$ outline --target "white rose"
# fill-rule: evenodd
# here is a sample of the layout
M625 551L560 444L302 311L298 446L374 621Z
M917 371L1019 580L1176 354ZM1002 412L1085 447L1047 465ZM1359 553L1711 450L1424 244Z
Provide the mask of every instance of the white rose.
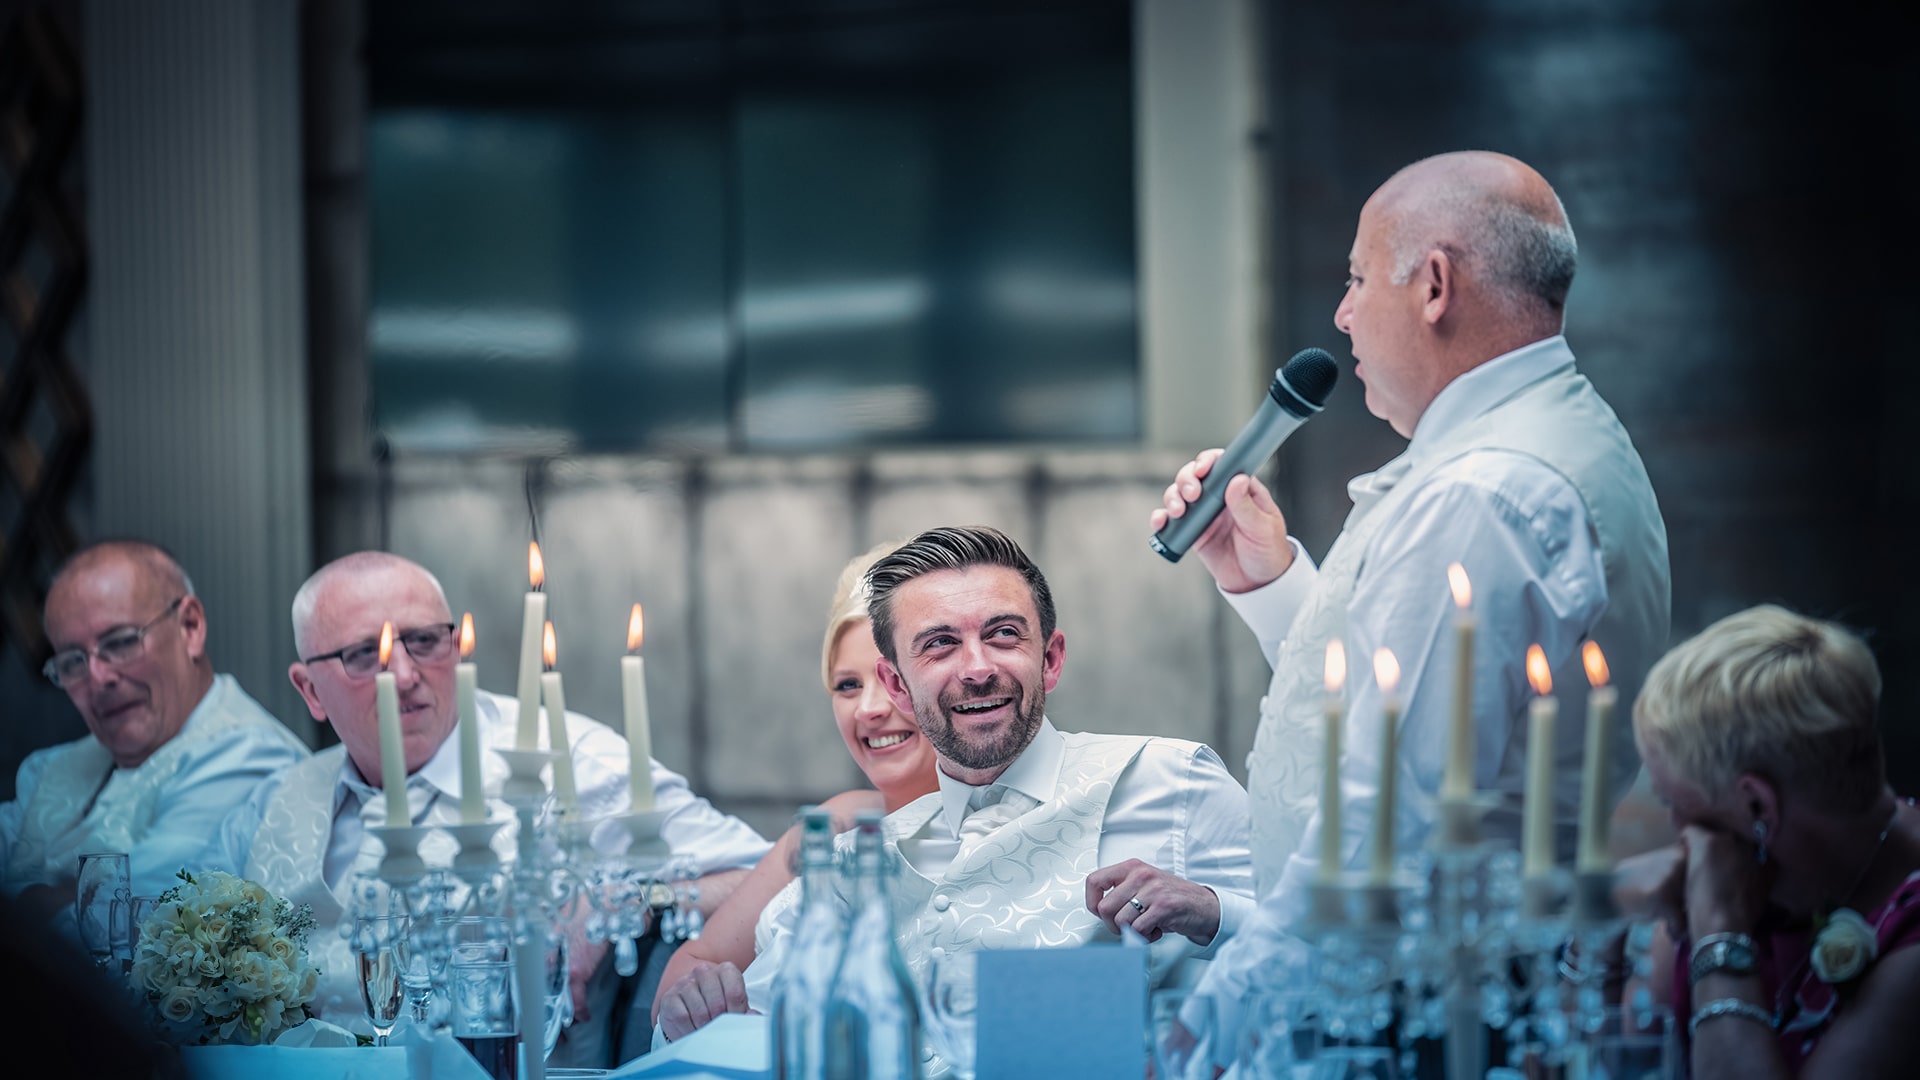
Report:
M176 987L165 994L156 1005L157 1009L164 1018L175 1023L185 1023L194 1019L200 1010L194 989L185 987Z
M1830 984L1844 983L1858 977L1877 956L1877 932L1858 912L1843 908L1833 912L1817 936L1811 952L1811 967L1821 980Z

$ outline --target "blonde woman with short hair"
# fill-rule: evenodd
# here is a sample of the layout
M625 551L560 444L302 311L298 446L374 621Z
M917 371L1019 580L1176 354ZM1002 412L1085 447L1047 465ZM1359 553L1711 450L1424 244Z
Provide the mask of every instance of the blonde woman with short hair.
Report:
M1621 895L1642 913L1663 915L1671 942L1655 945L1660 966L1650 986L1682 1023L1694 1077L1757 1080L1778 1077L1906 1077L1920 1054L1920 856L1920 812L1888 787L1876 716L1882 680L1865 642L1842 627L1768 605L1730 615L1671 651L1653 667L1634 709L1634 733L1652 785L1681 834L1679 844L1623 863L1621 876L1654 883Z

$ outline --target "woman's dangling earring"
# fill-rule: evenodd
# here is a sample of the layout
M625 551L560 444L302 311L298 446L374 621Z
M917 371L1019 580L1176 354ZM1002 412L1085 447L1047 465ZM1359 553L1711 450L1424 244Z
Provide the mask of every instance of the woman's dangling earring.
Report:
M1768 830L1764 821L1756 820L1753 824L1753 832L1755 836L1757 845L1757 864L1764 866L1767 860L1768 850Z

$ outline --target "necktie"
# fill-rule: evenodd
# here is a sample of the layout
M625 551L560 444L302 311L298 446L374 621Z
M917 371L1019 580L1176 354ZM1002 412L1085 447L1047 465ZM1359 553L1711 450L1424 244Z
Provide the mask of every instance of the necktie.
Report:
M1032 801L1018 792L994 783L976 790L968 798L969 811L960 828L960 842L962 855L987 836L1024 813L1029 807Z

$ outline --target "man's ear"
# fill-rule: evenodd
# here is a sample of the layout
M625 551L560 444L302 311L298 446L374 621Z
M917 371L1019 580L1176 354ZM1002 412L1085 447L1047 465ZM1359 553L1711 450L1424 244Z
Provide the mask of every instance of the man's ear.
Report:
M180 630L186 643L189 658L196 662L204 657L207 629L204 608L199 598L194 595L187 595L182 600L178 616Z
M305 702L313 719L322 723L329 723L328 718L304 663L296 662L289 666L288 677Z
M892 661L883 656L876 662L876 674L881 685L896 710L909 717L915 716L911 694L900 671Z
M1043 656L1044 689L1049 693L1053 692L1063 671L1065 648L1064 632L1056 628L1048 641Z
M1419 278L1422 290L1422 316L1429 325L1439 325L1449 309L1458 284L1456 278L1457 268L1452 265L1451 257L1445 249L1435 248L1429 252L1420 269Z

